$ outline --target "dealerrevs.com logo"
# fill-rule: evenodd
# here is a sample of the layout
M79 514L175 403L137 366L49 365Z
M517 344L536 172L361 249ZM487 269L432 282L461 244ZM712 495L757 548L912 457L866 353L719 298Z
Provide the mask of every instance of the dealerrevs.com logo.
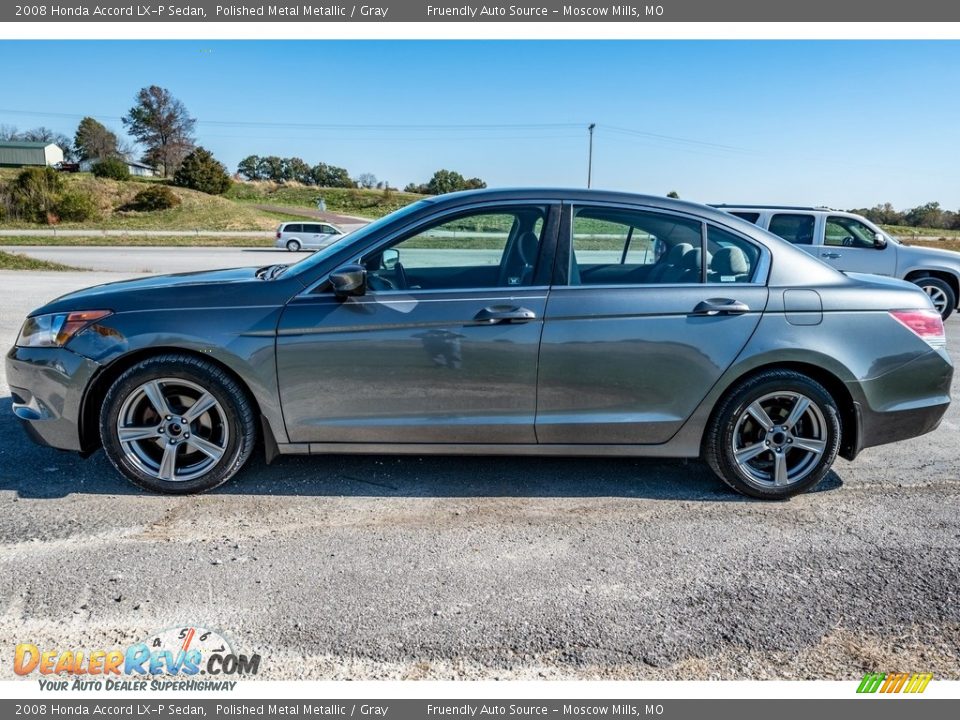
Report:
M259 654L248 655L235 653L228 642L218 633L194 625L165 629L125 649L66 650L44 649L33 643L21 643L16 646L14 658L14 672L21 676L39 675L41 690L233 690L237 681L233 678L257 675L261 658Z

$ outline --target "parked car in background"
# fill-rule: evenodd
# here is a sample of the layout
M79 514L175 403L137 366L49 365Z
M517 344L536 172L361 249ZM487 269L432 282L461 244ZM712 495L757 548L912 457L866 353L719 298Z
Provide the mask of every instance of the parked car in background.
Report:
M957 307L960 296L960 253L942 249L906 245L860 215L821 207L799 207L721 204L714 206L764 228L842 271L861 272L900 278L920 286L928 295L943 319L949 317Z
M103 285L65 295L30 313L6 362L13 412L40 443L88 454L102 447L116 469L136 484L159 492L184 493L213 489L238 472L262 437L268 461L282 454L405 454L702 457L722 480L743 494L782 499L818 484L838 455L851 460L865 447L916 437L937 427L949 404L952 372L942 320L923 291L901 280L839 272L749 222L708 207L666 198L587 190L527 189L474 191L427 198L378 220L296 264L150 277Z
M331 244L345 234L341 229L329 223L321 222L289 222L281 224L277 229L275 246L294 252L306 249L312 250L321 249Z

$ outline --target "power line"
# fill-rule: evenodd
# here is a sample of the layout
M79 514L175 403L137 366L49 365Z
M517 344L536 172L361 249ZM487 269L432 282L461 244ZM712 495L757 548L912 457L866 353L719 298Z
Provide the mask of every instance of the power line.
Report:
M197 119L197 125L224 128L250 128L352 132L357 134L369 131L430 132L485 131L493 133L503 131L517 132L569 131L582 129L583 123L462 123L428 124L302 123L269 121L215 120ZM599 131L616 134L622 137L637 137L663 143L712 149L716 151L734 153L752 153L743 148L685 137L668 135L619 126L595 123L595 127ZM72 113L0 109L0 114L67 119L80 119L88 115ZM121 122L120 116L96 115L103 120ZM240 136L258 140L258 136ZM488 139L499 139L495 134ZM515 138L524 139L523 135Z

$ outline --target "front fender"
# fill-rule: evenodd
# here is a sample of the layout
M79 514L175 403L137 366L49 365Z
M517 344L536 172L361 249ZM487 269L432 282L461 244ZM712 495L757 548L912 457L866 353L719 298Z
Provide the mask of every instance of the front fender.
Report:
M286 441L277 385L275 345L277 325L282 307L245 307L228 310L183 309L139 311L117 313L86 329L71 340L68 346L71 351L88 358L101 366L99 376L112 373L124 360L151 354L180 350L207 357L232 371L248 389L258 404L261 414L267 419L280 442Z

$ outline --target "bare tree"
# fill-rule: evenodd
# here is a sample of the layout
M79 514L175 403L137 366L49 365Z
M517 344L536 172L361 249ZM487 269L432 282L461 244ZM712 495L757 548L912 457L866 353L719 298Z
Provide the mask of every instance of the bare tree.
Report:
M356 177L356 182L359 187L368 189L376 187L377 183L377 177L372 173L362 173Z
M56 144L63 152L65 161L72 161L75 157L74 147L71 139L62 133L56 132L48 128L41 126L18 134L17 140L28 142L40 142Z
M172 176L185 158L195 147L193 132L196 120L190 116L184 104L165 89L157 86L151 86L140 90L136 97L136 105L121 119L130 135L145 147L144 161L162 167L166 178Z

